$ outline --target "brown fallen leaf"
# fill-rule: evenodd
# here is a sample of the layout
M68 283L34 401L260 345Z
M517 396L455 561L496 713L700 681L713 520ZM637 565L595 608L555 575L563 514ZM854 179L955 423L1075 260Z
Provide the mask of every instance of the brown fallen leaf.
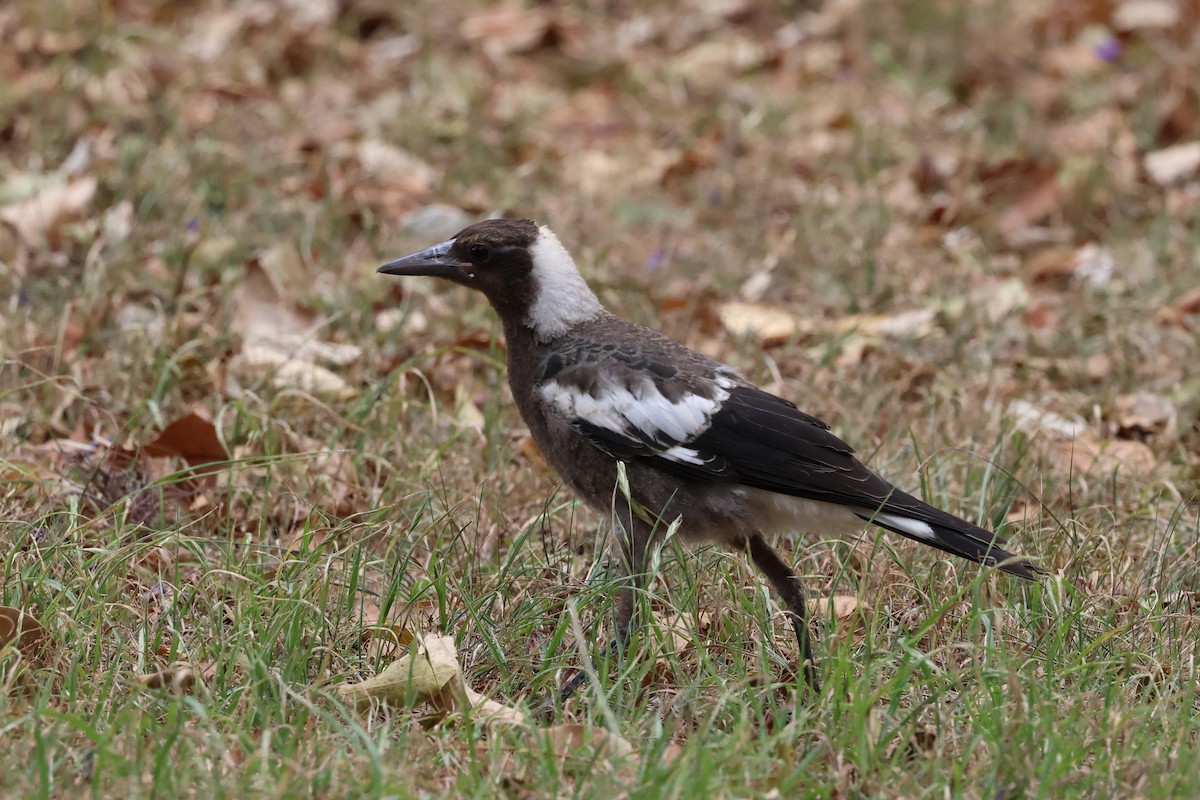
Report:
M1000 216L998 222L999 229L1010 240L1019 240L1027 230L1059 210L1062 204L1062 189L1056 172L1043 177L1020 196Z
M229 460L229 455L213 423L195 413L188 413L172 422L149 443L144 446L143 451L151 457L181 457L192 467Z
M1174 325L1185 328L1190 328L1188 317L1192 315L1200 314L1200 285L1186 292L1167 306L1159 310L1155 318L1159 324Z
M0 650L12 642L16 643L17 649L27 656L34 654L40 647L48 633L44 627L33 615L13 607L0 606Z
M206 669L195 666L187 662L178 661L159 671L137 676L136 680L143 686L149 689L159 689L168 688L177 693L189 693L198 683L203 686ZM212 672L211 664L206 670Z

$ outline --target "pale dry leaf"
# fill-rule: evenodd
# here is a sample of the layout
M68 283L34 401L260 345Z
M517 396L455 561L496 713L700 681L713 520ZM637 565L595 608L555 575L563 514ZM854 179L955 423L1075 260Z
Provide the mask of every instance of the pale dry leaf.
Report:
M935 330L935 322L938 312L936 307L903 311L889 314L861 315L850 315L839 318L827 327L834 333L856 333L860 335L888 339L907 339L924 337Z
M81 178L50 184L26 199L19 202L0 207L0 220L10 223L24 242L31 246L43 246L47 236L63 224L83 216L94 198L98 185L98 180L90 175Z
M1108 250L1094 243L1089 242L1076 249L1074 256L1074 274L1076 278L1094 289L1102 288L1110 283L1116 271L1116 260Z
M1088 424L1077 417L1067 417L1058 413L1042 408L1031 402L1023 399L1015 399L1008 405L1007 413L1014 419L1017 429L1028 435L1045 434L1056 439L1074 439L1083 435L1088 431Z
M429 192L439 179L438 171L421 159L408 151L381 140L371 139L360 142L355 150L357 159L364 170L374 179L393 188L398 188L413 194L423 194Z
M525 715L517 709L503 704L482 695L464 684L463 690L472 710L472 718L487 724L499 723L503 724L522 725L526 723L527 719Z
M464 19L460 27L460 33L467 41L478 45L493 57L503 55L528 52L538 48L546 39L554 19L550 8L543 6L524 7L513 5L500 5L475 12Z
M253 378L268 372L272 386L281 389L295 388L311 394L347 399L357 396L358 391L337 374L328 369L314 363L296 358L271 346L253 345L247 347L230 361L230 368L245 378Z
M189 28L190 32L182 43L182 52L198 60L208 62L214 61L225 52L246 23L246 12L241 8L232 8L200 15L191 21Z
M761 43L752 38L744 36L727 36L718 38L706 38L666 62L666 67L673 75L704 87L715 87L742 73L758 68L767 61L770 52Z
M1174 404L1168 397L1148 391L1140 391L1118 397L1114 417L1118 436L1126 437L1141 435L1148 436L1162 434L1170 434L1176 426L1177 412Z
M1150 474L1156 466L1157 460L1152 450L1142 442L1130 440L1103 441L1093 436L1085 436L1073 440L1056 442L1052 454L1052 459L1058 471L1106 476L1114 473L1123 478Z
M598 756L605 759L615 758L619 759L631 755L634 751L632 745L622 737L601 728L574 723L554 726L541 731L552 750L561 758L573 754L590 744Z
M869 605L854 595L834 595L829 597L816 598L812 600L810 613L817 619L828 619L831 612L834 618L840 620L847 619L858 611L865 611L869 609Z
M312 277L295 244L289 240L284 239L254 253L248 271L255 267L260 268L269 282L276 299L291 302L300 294L312 291Z
M982 308L988 320L993 323L997 323L1009 316L1028 307L1031 297L1024 281L1016 277L997 282L991 282L972 291L971 298L974 303Z
M339 3L335 0L278 0L290 13L292 25L304 29L328 26L336 20L339 12Z
M732 301L720 304L716 310L722 325L733 335L739 337L754 337L764 347L778 345L795 336L811 332L811 324L780 308L764 304Z
M376 702L401 704L410 694L420 702L429 703L438 713L438 717L469 711L485 723L501 723L522 724L526 720L522 712L491 700L467 687L463 681L453 637L426 634L415 637L415 645L407 655L393 662L379 674L360 683L342 685L338 691L341 699L361 711Z
M470 224L471 218L466 212L455 206L444 203L436 203L418 208L410 212L400 219L400 226L408 234L416 238L440 240L448 239Z
M235 310L232 325L233 331L249 343L278 342L288 346L297 341L310 337L318 325L318 321L313 315L293 310L285 300L272 276L259 260L247 265L245 273L234 291Z
M407 336L424 334L429 328L428 317L419 309L408 309L401 307L394 306L383 309L376 313L374 327L381 333Z
M1157 184L1164 187L1178 183L1195 176L1200 169L1200 141L1193 141L1150 152L1145 155L1143 162L1147 175Z
M105 241L109 244L118 244L127 239L133 228L134 209L132 201L124 200L110 208L104 213L102 225Z
M314 363L319 361L338 366L347 366L361 358L363 348L352 344L328 342L315 337L320 323L316 316L293 309L286 303L266 266L278 260L261 258L248 265L245 275L234 292L235 312L231 328L242 337L243 350L230 364L249 377L255 371L271 371L271 382L280 389L294 386L308 392L343 397L353 397L356 393L338 374ZM282 275L283 267L275 269Z
M1177 0L1122 0L1113 12L1113 25L1116 30L1124 32L1155 28L1164 29L1174 27L1180 21L1180 9Z
M455 388L455 408L454 419L458 427L474 431L482 437L484 433L485 418L482 412L471 397L471 392L466 385L460 383Z
M400 704L411 694L420 702L428 702L440 696L444 690L460 672L452 637L422 635L408 654L390 664L380 673L359 683L342 685L338 690L340 700L360 710L368 708L374 703ZM448 647L441 639L450 639Z

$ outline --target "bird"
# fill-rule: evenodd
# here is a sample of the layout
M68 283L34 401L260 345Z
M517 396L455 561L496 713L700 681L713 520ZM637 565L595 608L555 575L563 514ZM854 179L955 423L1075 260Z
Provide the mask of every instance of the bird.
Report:
M991 566L1023 579L1036 580L1045 570L1007 550L1004 538L906 493L863 464L825 422L800 410L794 403L756 386L733 367L692 350L658 332L607 312L553 230L528 219L489 219L467 227L446 241L386 263L377 270L386 275L435 277L482 292L498 316L505 336L508 380L519 413L549 465L584 503L612 517L614 553L623 580L618 598L614 647L627 642L635 627L636 593L643 587L650 546L672 526L688 542L715 542L747 555L782 601L795 632L807 688L819 694L820 681L800 578L768 542L790 532L851 535L872 525L967 560ZM568 698L583 681L581 671L561 689Z

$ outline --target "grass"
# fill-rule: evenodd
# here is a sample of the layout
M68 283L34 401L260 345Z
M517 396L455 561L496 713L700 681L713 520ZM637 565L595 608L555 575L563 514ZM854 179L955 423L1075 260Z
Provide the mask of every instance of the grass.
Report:
M1197 569L1200 388L1195 331L1158 314L1196 284L1197 208L1187 183L1161 188L1139 174L1142 154L1200 134L1169 114L1164 86L1195 80L1195 45L1154 30L1125 35L1121 63L1055 67L1087 32L1062 6L911 0L875 13L825 8L816 22L785 4L750 4L726 17L705 3L662 3L645 10L547 4L479 41L460 23L485 7L462 0L388 8L352 1L317 23L270 5L18 1L0 12L0 34L15 45L0 57L0 207L28 198L32 181L98 180L91 202L62 212L30 238L0 222L0 467L0 604L32 613L48 630L41 649L0 646L0 793L15 797L106 796L1043 797L1198 795ZM824 693L815 704L799 702L791 630L763 581L738 555L666 541L642 602L654 619L620 658L598 657L614 610L603 521L574 503L533 454L506 389L497 323L479 298L439 286L384 281L373 266L440 236L404 215L434 202L455 204L471 219L495 209L551 222L611 308L722 358L833 424L879 472L962 516L995 526L1056 574L1040 585L1021 583L869 530L855 541L826 541L818 531L778 543L814 598L857 597L852 614L815 602ZM347 709L336 687L378 672L397 655L385 638L426 631L453 634L468 686L507 705L536 710L573 668L593 660L596 678L557 720L611 730L633 746L623 759L592 742L566 747L545 727L489 728L472 719L426 729L412 708ZM318 338L362 350L335 370L345 390L325 391L248 359L239 294L253 268L271 274L279 306L319 322ZM190 484L182 461L131 454L193 409L214 421L231 457L208 483ZM720 326L719 307L756 279L759 300L811 324L808 332L769 347ZM1086 459L1043 431L1018 431L1013 400L1082 419L1087 440L1124 448L1125 460ZM1035 275L1037 258L1094 242L1117 264L1107 282ZM1058 202L1025 225L1051 243L1011 236L1003 213L1028 197L1032 161L1054 165ZM838 319L938 308L930 333L889 339L835 328ZM1167 400L1174 421L1131 429L1121 403L1140 390ZM392 143L430 167L370 161L362 142ZM185 688L150 688L148 676L183 662L198 677ZM525 46L511 38L542 14L554 18L544 38ZM74 179L55 172L82 139L90 154Z

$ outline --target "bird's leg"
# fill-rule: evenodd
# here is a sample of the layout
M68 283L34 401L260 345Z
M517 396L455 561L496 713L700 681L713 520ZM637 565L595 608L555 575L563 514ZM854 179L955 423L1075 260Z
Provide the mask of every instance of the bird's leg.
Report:
M803 669L806 683L815 695L821 693L817 664L812 648L812 636L807 622L805 601L799 577L780 557L772 547L758 534L748 538L747 545L752 561L766 577L787 608L793 624L797 639L804 661Z
M637 619L637 596L645 581L646 558L653 529L636 516L628 503L621 503L615 508L613 530L616 540L613 554L621 572L622 583L618 603L614 635L600 651L603 658L624 652L632 635ZM580 669L561 688L559 700L564 702L575 694L586 680L587 673Z

